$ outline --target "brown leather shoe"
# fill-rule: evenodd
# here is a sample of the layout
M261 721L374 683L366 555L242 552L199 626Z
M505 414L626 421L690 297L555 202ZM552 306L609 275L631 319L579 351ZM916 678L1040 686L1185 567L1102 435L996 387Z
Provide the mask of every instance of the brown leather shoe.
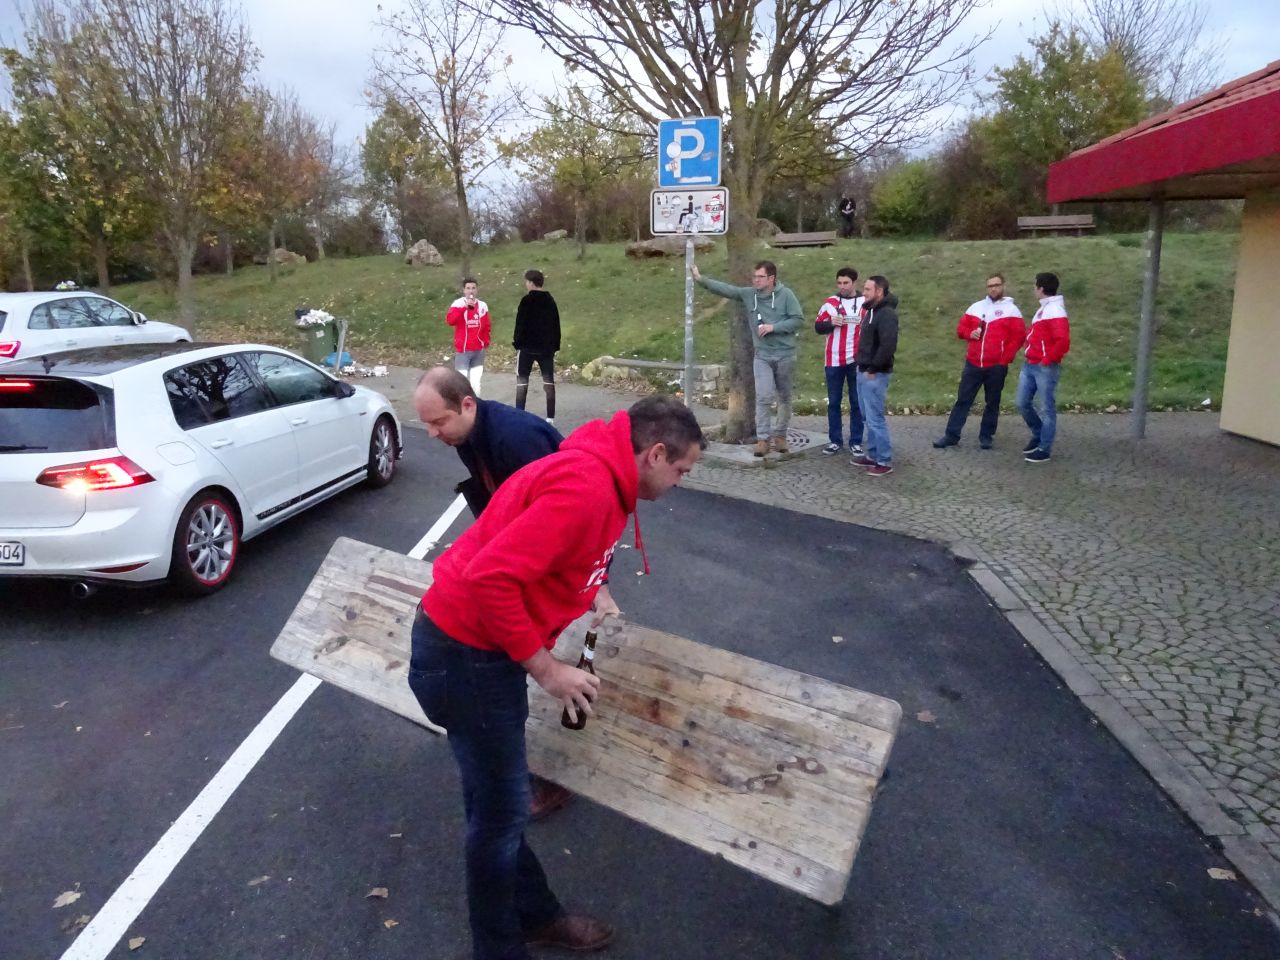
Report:
M564 914L539 929L525 933L525 941L527 945L550 947L581 952L600 950L609 945L614 937L614 927L592 916Z
M772 449L778 453L789 453L789 447L786 438L782 436L776 436L772 438Z
M756 457L765 457L769 449L768 441L760 438L755 444L753 450L753 455Z
M541 820L562 807L572 798L573 794L563 787L533 775L531 779L531 794L530 821L536 821Z

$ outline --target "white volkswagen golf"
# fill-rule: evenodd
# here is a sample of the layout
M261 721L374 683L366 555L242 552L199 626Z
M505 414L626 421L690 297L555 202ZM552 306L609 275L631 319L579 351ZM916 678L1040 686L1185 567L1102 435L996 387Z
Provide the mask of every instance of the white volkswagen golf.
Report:
M90 292L66 292L0 293L0 359L12 359L70 350L131 343L163 343L191 341L191 335L185 328L172 324L150 321L143 315L109 298Z
M175 343L80 350L0 363L0 577L69 577L82 596L104 583L142 583L167 579L190 594L206 594L223 586L233 572L241 542L358 482L381 488L393 479L400 450L400 425L388 400L375 391L343 382L285 351L268 346Z

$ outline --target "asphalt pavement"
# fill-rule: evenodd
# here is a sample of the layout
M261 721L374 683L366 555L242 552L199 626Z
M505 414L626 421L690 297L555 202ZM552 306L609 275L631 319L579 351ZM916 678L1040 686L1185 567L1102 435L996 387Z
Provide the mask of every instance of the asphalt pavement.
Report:
M1249 886L1210 874L1231 868L1006 623L951 554L930 543L709 494L681 490L639 511L653 573L641 578L636 550L622 550L614 568L614 592L631 620L896 699L905 708L902 727L842 906L829 910L581 799L529 832L563 900L609 917L620 930L611 958L786 960L889 958L1049 958L1268 960L1280 957L1280 933ZM345 535L406 552L449 504L460 469L452 452L413 431L398 480L383 491L352 490L244 546L235 582L212 598L192 602L155 591L107 592L74 604L60 586L0 582L0 764L7 774L0 782L0 957L57 958L73 942L75 918L95 913L298 675L269 658L268 649L336 535ZM444 741L376 707L326 685L306 702L128 931L147 940L136 952L121 940L111 957L457 959L467 945L461 866L461 806L454 769ZM65 890L83 894L66 908L51 905Z

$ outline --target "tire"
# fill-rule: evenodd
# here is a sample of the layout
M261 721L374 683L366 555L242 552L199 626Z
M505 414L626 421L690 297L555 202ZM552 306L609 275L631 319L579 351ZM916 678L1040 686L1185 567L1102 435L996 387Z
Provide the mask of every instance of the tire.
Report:
M182 511L175 531L169 577L171 584L181 592L190 596L204 596L217 591L225 585L235 567L241 542L239 524L234 507L225 494L212 490L205 490L196 495Z
M392 480L396 472L397 454L397 443L396 430L390 417L383 415L375 422L370 439L367 467L367 484L374 488L386 487Z

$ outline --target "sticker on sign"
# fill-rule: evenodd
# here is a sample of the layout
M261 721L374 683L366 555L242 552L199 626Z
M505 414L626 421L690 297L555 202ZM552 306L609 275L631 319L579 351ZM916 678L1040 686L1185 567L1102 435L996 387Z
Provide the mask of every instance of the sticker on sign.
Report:
M651 192L651 231L654 235L703 234L724 235L727 231L728 209L728 192L720 188L706 190L656 190Z

